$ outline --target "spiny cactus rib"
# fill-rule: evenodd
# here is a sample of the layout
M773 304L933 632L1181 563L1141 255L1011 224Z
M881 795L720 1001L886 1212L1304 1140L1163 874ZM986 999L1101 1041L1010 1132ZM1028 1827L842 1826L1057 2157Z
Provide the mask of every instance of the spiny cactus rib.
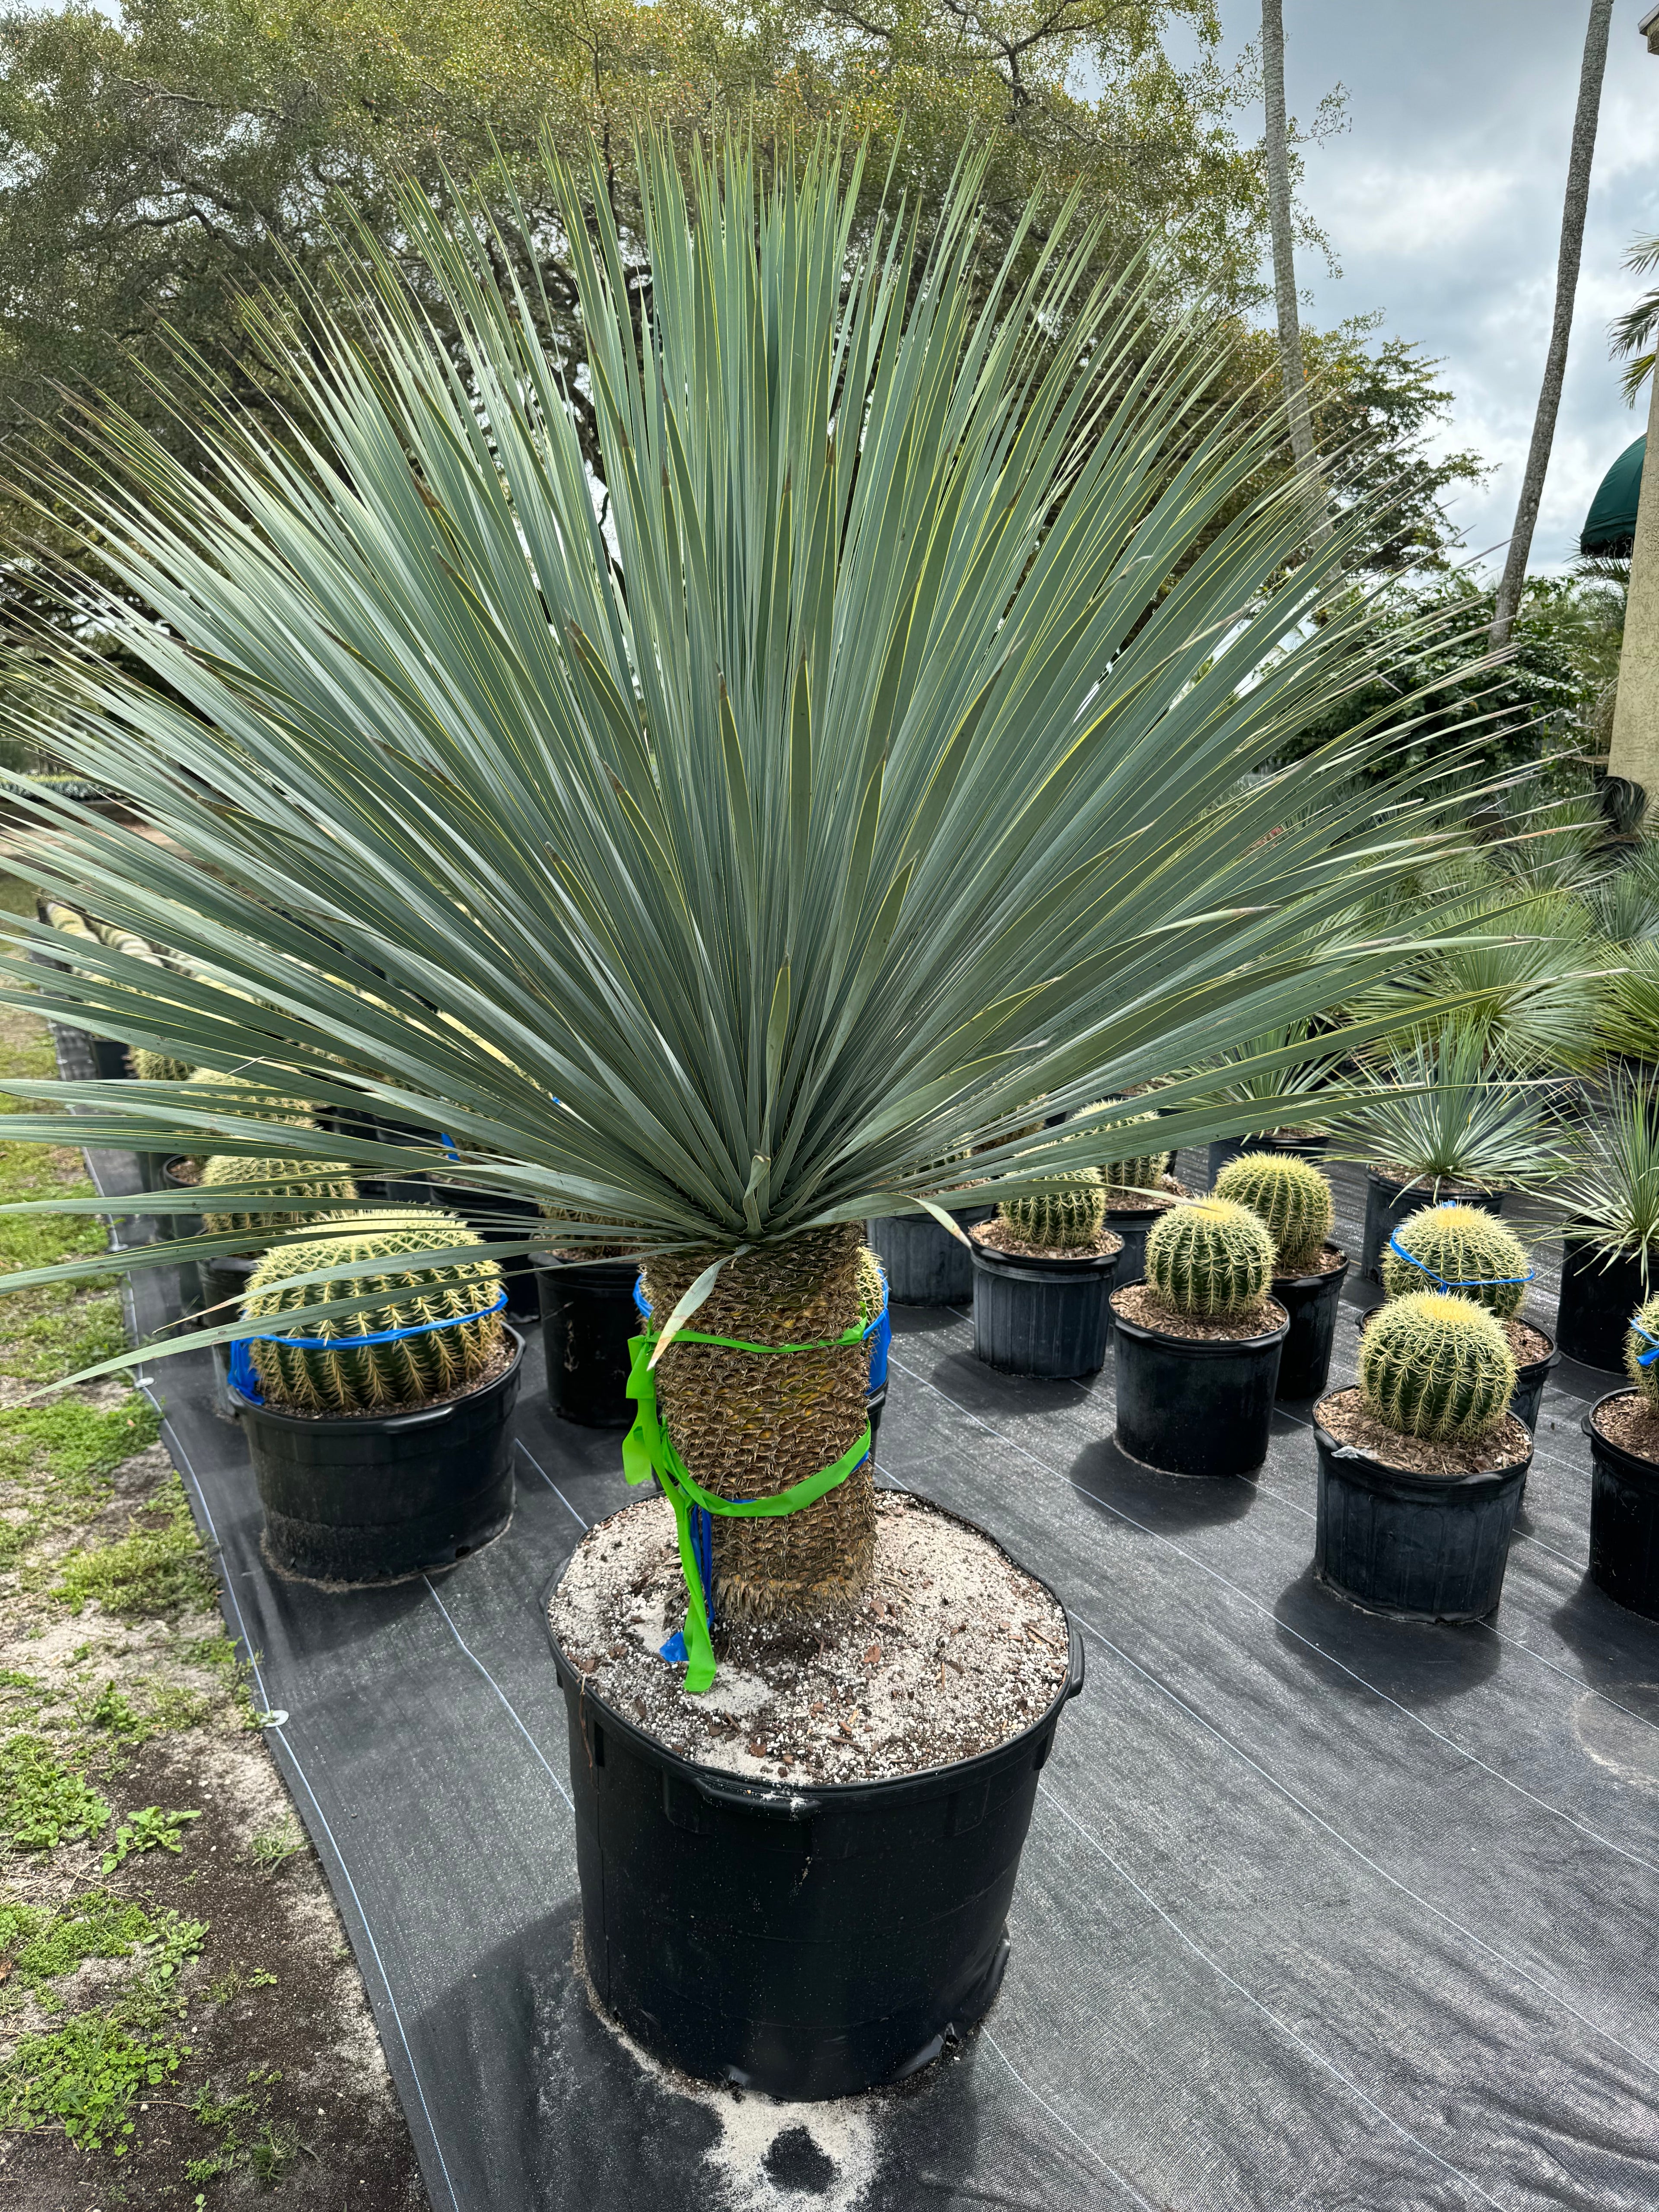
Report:
M1104 1164L1100 1170L1109 1192L1109 1206L1121 1199L1124 1208L1132 1209L1139 1194L1156 1189L1167 1170L1171 1156L1166 1150L1139 1155L1132 1155ZM1153 1110L1131 1116L1115 1125L1115 1131L1158 1121L1159 1115Z
M409 1255L476 1245L477 1233L454 1214L435 1209L394 1209L358 1216L336 1235L268 1254L252 1279L242 1311L252 1336L251 1358L265 1400L273 1406L315 1413L372 1413L427 1403L482 1380L501 1352L505 1333L499 1315L489 1311L501 1293L501 1269L491 1261L407 1262ZM344 1297L365 1295L380 1301L361 1313L310 1320L308 1310ZM261 1340L261 1335L329 1339L327 1349L312 1349ZM283 1276L329 1269L328 1281L282 1288ZM420 1332L386 1343L354 1346L354 1340L412 1327Z
M858 1282L862 1310L866 1322L875 1320L887 1303L888 1291L885 1273L878 1256L869 1246L860 1246L858 1264Z
M1409 1217L1395 1232L1393 1243L1412 1256L1408 1260L1394 1249L1385 1249L1382 1261L1382 1285L1390 1297L1426 1290L1454 1289L1456 1294L1486 1309L1502 1321L1517 1314L1523 1301L1530 1267L1526 1251L1512 1231L1492 1214L1462 1203L1425 1206Z
M1213 1196L1171 1208L1148 1234L1145 1260L1146 1279L1164 1304L1182 1316L1196 1319L1233 1321L1249 1317L1261 1308L1267 1291L1273 1267L1273 1243L1264 1224L1243 1206Z
M1659 1295L1648 1300L1636 1315L1626 1335L1624 1348L1625 1367L1631 1380L1649 1405L1659 1410L1659 1358L1652 1358L1650 1364L1642 1365L1643 1355L1653 1355L1659 1342Z
M202 1174L204 1231L265 1237L293 1226L309 1212L325 1212L332 1206L358 1194L347 1166L341 1162L298 1158L271 1160L216 1154L207 1160ZM250 1190L241 1188L240 1206L230 1212L207 1211L208 1194L215 1188L246 1186L264 1200L295 1201L301 1210L273 1211L249 1204Z
M1473 1443L1491 1433L1503 1420L1516 1383L1516 1364L1502 1326L1495 1316L1468 1298L1441 1292L1405 1293L1380 1310L1364 1331L1359 1357L1359 1385L1364 1407L1381 1423L1401 1435L1429 1441Z
M1026 1244L1058 1252L1085 1249L1097 1243L1104 1223L1108 1195L1098 1170L1088 1168L1063 1174L1036 1193L999 1203L999 1219L1012 1236Z
M1282 1277L1305 1273L1316 1264L1334 1226L1334 1203L1330 1185L1320 1169L1289 1154L1246 1152L1232 1159L1218 1176L1212 1195L1246 1206L1264 1222L1275 1247L1275 1273Z
M139 1046L132 1048L131 1055L135 1074L138 1079L149 1081L181 1083L190 1081L196 1072L190 1063L170 1057L149 1048Z

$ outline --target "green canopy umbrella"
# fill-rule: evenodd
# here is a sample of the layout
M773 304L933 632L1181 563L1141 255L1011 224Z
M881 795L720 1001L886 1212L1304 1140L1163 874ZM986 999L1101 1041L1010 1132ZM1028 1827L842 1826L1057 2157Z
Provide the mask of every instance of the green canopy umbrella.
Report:
M1590 507L1580 540L1581 556L1629 558L1632 547L1641 485L1646 434L1638 437L1619 456L1605 475Z

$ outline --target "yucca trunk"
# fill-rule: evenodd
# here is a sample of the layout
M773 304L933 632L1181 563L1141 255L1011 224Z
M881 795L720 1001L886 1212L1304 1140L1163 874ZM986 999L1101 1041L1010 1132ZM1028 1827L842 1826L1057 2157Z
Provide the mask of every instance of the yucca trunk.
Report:
M850 1448L866 1423L869 1348L864 1342L790 1353L751 1352L676 1340L658 1364L658 1405L665 1429L691 1474L708 1491L736 1500L772 1496L830 1465ZM716 1613L726 1619L817 1618L857 1606L871 1588L874 1538L874 1474L868 1461L816 1504L778 1518L713 1518ZM859 1229L845 1225L811 1231L730 1261L690 1325L696 1333L762 1345L821 1344L851 1329L860 1319ZM663 1317L717 1254L691 1250L650 1262L644 1273L644 1290L655 1316Z

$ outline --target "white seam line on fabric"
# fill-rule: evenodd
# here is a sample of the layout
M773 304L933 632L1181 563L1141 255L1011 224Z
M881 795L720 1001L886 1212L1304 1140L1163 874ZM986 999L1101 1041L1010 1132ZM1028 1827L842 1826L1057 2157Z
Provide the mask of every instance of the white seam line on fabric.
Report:
M1044 2113L1072 2137L1145 2212L1157 2212L1149 2201L1040 2094L1018 2069L987 2027L979 2030L980 2039L990 2045L1020 2087Z
M348 1865L302 1763L282 1726L275 1726L261 1733L276 1736L304 1789L325 1833L347 1887L381 1982L443 2179L455 2212L461 2209L394 1992L371 1924ZM147 1383L143 1392L161 1417L161 1433L170 1433L169 1452L175 1455L194 1489L216 1550L223 1557L216 1522L203 1486L175 1426ZM228 1576L221 1576L221 1584L234 1613L239 1635L265 1711L271 1709L262 1669L249 1636L235 1589ZM123 1281L130 1328L136 1336L137 1317L130 1279ZM88 1158L88 1175L100 1195L106 1195Z
M1347 2088L1370 2112L1486 2203L1504 2212L1506 2208L1476 2181L1437 2152L1380 2106L1349 2075L1302 2037L1298 2032L1237 1980L1220 1962L1207 1953L1066 1808L1047 1783L1039 1781L1038 1791L1079 1835L1150 1908L1200 1961L1286 2036L1305 2056Z
M516 1448L530 1463L533 1469L565 1506L580 1527L586 1530L592 1525L583 1518L570 1504L562 1489L553 1481L520 1437L515 1435L514 1443Z
M1659 1865L1606 1837L1510 1778L1384 1691L1274 1613L1271 1608L1200 1559L1094 1492L1086 1489L951 1397L929 1378L898 1362L899 1370L939 1396L946 1405L1091 1502L1183 1559L1274 1626L1275 1630L1291 1637L1482 1772L1611 1852L1659 1876Z
M568 1808L574 1812L574 1802L568 1790L544 1756L517 1711L484 1664L465 1642L428 1576L422 1573L422 1581L450 1630L457 1644L488 1683L524 1738Z
M1091 1637L1260 1777L1267 1784L1381 1879L1550 2002L1560 2007L1589 2032L1610 2043L1646 2070L1659 2076L1659 2062L1650 2058L1594 2020L1518 1961L1500 1952L1444 1910L1393 1875L1267 1769L1239 1742L1206 1718L1158 1676L1141 1665L1070 1606L1066 1610Z
M1490 1632L1503 1643L1524 1653L1571 1685L1645 1726L1659 1731L1659 1722L1617 1699L1568 1668L1553 1660L1510 1632L1498 1628L1491 1620L1482 1619L1468 1625ZM1269 1500L1308 1519L1316 1519L1315 1511L1252 1475L1237 1478ZM1552 1556L1565 1559L1565 1555L1551 1552Z

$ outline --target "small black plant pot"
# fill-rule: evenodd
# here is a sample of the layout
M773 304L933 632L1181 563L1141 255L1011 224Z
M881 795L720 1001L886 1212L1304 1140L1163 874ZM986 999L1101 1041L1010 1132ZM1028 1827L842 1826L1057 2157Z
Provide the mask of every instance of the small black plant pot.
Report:
M197 1191L198 1182L180 1179L178 1170L196 1164L186 1156L171 1155L164 1158L159 1179L147 1188L167 1192ZM176 1240L195 1237L202 1233L202 1217L199 1212L171 1213L156 1217L163 1237Z
M132 1072L128 1047L118 1041L94 1036L90 1037L94 1073L98 1079L132 1079Z
M1641 1252L1615 1258L1607 1265L1588 1245L1570 1239L1565 1242L1557 1324L1557 1345L1562 1355L1589 1366L1611 1371L1623 1371L1625 1340L1631 1316L1639 1310L1652 1287L1659 1287L1659 1250L1649 1251L1645 1286Z
M1395 1231L1414 1212L1435 1201L1437 1194L1432 1180L1416 1179L1405 1183L1385 1176L1374 1167L1367 1169L1366 1213L1362 1246L1361 1279L1381 1283L1381 1259ZM1443 1181L1437 1195L1496 1214L1502 1213L1504 1193L1446 1184Z
M1343 1253L1340 1266L1327 1273L1273 1278L1273 1295L1289 1315L1289 1326L1281 1353L1275 1396L1281 1400L1301 1400L1318 1396L1324 1391L1328 1379L1341 1288L1348 1270L1347 1256Z
M636 1261L611 1260L560 1267L544 1264L537 1268L550 1404L555 1414L583 1425L625 1428L633 1421L635 1407L623 1394L630 1372L629 1339L643 1327L635 1304Z
M1261 1134L1212 1140L1208 1149L1208 1175L1212 1189L1223 1169L1235 1158L1247 1152L1268 1152L1316 1161L1324 1156L1330 1139L1323 1134L1290 1136L1267 1133Z
M1109 1293L1115 1285L1119 1255L1034 1256L1006 1254L975 1241L971 1259L974 1278L974 1347L976 1357L1006 1373L1055 1379L1074 1378L1097 1372L1104 1360L1110 1325Z
M697 2080L730 2081L786 2101L837 2098L897 2083L919 2071L984 2015L998 1994L1010 1951L1006 1922L1037 1790L1065 1703L1084 1686L1082 1640L1071 1625L1069 1680L1041 1718L996 1750L917 1774L861 1784L781 1789L681 1758L604 1703L549 1634L567 1711L586 1963L602 2004L653 2057Z
M1532 1456L1497 1472L1446 1479L1396 1468L1338 1440L1317 1419L1314 1426L1319 1468L1315 1572L1319 1581L1363 1607L1404 1619L1458 1622L1484 1619L1499 1602L1511 1534Z
M1116 1443L1128 1456L1160 1471L1190 1476L1227 1477L1252 1474L1267 1458L1282 1348L1291 1324L1287 1315L1259 1334L1243 1339L1184 1338L1144 1324L1115 1310Z
M320 1584L356 1585L397 1581L447 1566L498 1536L510 1522L514 1498L510 1422L522 1367L523 1340L510 1329L514 1356L507 1371L473 1391L444 1404L389 1414L313 1419L252 1402L234 1390L265 1519L263 1547L269 1564L289 1575Z
M866 1224L866 1240L884 1265L891 1304L963 1304L974 1294L972 1264L968 1249L930 1216L919 1213L873 1218ZM952 1218L963 1231L993 1217L994 1206L981 1206L949 1209Z
M1517 1364L1517 1383L1510 1403L1510 1410L1530 1431L1535 1431L1545 1384L1563 1355L1553 1341L1547 1354L1535 1361ZM1547 1338L1547 1333L1540 1329L1536 1333Z
M1583 1417L1582 1426L1591 1445L1592 1468L1589 1574L1596 1587L1616 1603L1646 1618L1659 1619L1659 1465L1626 1449L1601 1432L1595 1417L1612 1402L1638 1395L1629 1389L1608 1393Z

